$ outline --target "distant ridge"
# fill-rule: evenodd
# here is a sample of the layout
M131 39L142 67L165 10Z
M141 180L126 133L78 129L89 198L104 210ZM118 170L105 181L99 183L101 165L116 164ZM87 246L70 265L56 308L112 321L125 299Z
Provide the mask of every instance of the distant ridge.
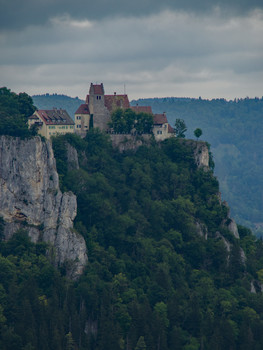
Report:
M47 94L39 95L35 95L31 96L33 100L35 106L39 109L53 109L53 107L65 109L73 120L74 120L74 114L75 112L78 108L80 104L84 103L84 100L82 100L77 97L73 98L66 95L60 94L53 94L45 93Z

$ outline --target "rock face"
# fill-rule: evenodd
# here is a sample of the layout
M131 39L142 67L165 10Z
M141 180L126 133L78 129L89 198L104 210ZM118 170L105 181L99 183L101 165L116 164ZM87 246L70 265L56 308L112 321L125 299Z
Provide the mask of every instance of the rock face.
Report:
M2 216L5 222L4 234L6 239L10 238L15 231L22 227L27 229L32 240L36 242L42 239L47 242L51 243L55 249L55 264L60 265L67 262L70 266L69 275L73 278L77 277L82 272L87 260L86 247L85 242L83 237L74 232L73 227L73 221L76 215L77 205L76 198L74 194L70 192L62 194L59 188L59 181L56 169L56 165L51 144L49 141L43 142L39 136L28 140L23 140L6 136L0 136L0 216Z
M123 152L129 150L136 150L141 146L144 144L149 144L151 139L151 135L149 134L138 135L126 134L110 134L110 136L112 143L113 147L118 148L120 152Z
M79 165L78 154L75 148L73 147L68 143L66 143L67 155L67 161L68 171L75 170L75 169L79 169Z
M199 167L209 168L209 151L207 146L204 142L200 141L195 143L194 151L194 155L195 161L199 169Z

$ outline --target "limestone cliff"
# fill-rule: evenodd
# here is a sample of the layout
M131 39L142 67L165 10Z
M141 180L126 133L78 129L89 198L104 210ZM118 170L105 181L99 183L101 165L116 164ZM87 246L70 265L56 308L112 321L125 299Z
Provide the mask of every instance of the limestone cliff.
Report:
M186 144L191 146L193 150L194 158L196 164L198 168L210 169L209 168L209 150L207 145L205 142L201 141L188 140L182 139L181 142L185 142Z
M2 216L5 222L4 234L6 239L10 238L15 231L22 227L27 229L32 240L36 242L42 239L55 247L55 263L59 265L66 263L70 266L69 273L73 278L77 276L82 272L87 260L86 247L83 237L74 232L73 227L73 221L76 215L77 207L76 196L70 192L62 194L59 188L59 181L56 169L56 164L51 144L49 141L42 141L40 137L36 137L28 140L23 140L6 136L0 136L0 216Z

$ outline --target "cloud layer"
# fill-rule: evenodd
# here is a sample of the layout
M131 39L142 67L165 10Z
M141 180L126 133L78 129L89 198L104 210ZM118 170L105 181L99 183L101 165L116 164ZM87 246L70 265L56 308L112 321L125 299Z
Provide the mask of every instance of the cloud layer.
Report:
M88 0L22 0L14 0L10 1L4 0L0 0L0 24L1 28L8 28L13 29L18 28L22 28L29 25L34 25L45 24L52 17L56 17L65 14L69 14L79 20L88 18L90 20L98 20L111 17L135 17L146 16L159 13L165 10L176 11L183 11L195 13L207 13L215 9L219 9L224 15L229 14L245 14L256 9L263 9L263 4L261 0L220 0L216 1L206 0L161 0L135 0L131 1L115 0L98 0L94 1Z
M99 0L96 5L79 0L73 3L67 1L37 1L25 0L23 10L29 13L16 25L21 29L8 30L8 25L0 21L5 28L0 33L0 84L8 87L15 91L25 91L31 94L49 92L63 93L84 98L90 82L104 82L107 93L127 91L131 98L162 96L201 96L205 98L222 97L228 98L262 96L263 86L263 11L252 9L260 6L259 1L242 2L242 7L233 1L228 7L233 9L236 15L222 16L222 9L226 10L224 1L216 3L213 9L204 0L195 8L196 2L171 1L167 0L163 2L147 1L133 2L128 6L116 0L110 9L107 1ZM5 2L9 9L5 8L6 18L17 1ZM42 10L42 16L37 16L37 12ZM210 9L209 15L203 8ZM178 7L186 11L177 11Z

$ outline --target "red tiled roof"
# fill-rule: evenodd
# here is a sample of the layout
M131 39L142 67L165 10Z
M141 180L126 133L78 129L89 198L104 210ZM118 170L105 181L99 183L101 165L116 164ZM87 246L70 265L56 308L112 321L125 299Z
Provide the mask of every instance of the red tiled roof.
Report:
M111 112L112 112L117 108L121 108L125 109L130 108L130 105L129 100L127 95L117 95L113 94L115 95L105 95L104 98L105 107Z
M81 104L75 113L76 114L90 114L89 108L88 104Z
M96 95L103 95L104 93L104 88L102 83L100 84L95 84L91 83L90 88L89 94L90 92L90 95L93 89L93 93Z
M175 133L174 129L169 123L168 126L168 133Z
M74 125L74 123L66 111L67 110L53 108L55 109L51 110L37 110L37 114L38 114L45 124L52 125Z
M154 114L154 124L161 124L168 123L168 121L165 113L161 114Z
M137 106L131 106L131 109L137 113L141 113L141 112L150 114L154 114L152 113L152 109L151 106L141 106L135 105Z

